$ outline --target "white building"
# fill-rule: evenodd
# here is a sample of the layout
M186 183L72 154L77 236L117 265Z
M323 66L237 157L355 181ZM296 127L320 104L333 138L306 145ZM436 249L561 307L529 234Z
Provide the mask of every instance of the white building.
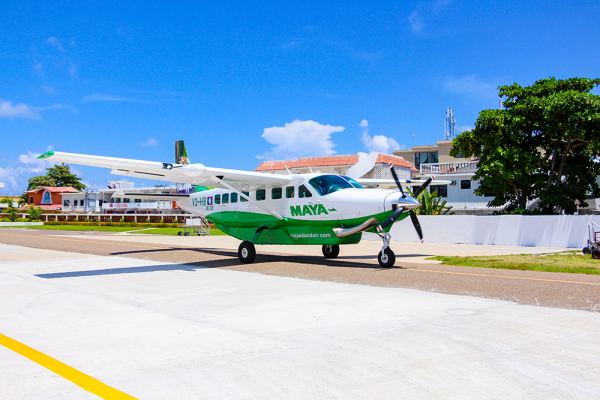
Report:
M109 181L110 185L105 189L100 189L97 191L93 191L73 193L63 193L62 198L63 206L62 213L91 213L114 214L182 214L185 212L179 208L174 201L162 201L148 200L112 197L116 192L141 193L176 193L176 186L170 186L134 188L134 182L123 181Z
M437 190L440 197L447 201L446 205L454 207L451 211L457 214L491 214L497 209L486 206L495 197L491 196L476 196L473 191L478 188L478 181L473 181L472 178L477 170L477 160L466 158L455 158L450 156L449 152L452 146L452 141L445 140L429 146L415 146L410 149L394 151L394 154L400 156L413 163L418 170L416 177L424 179L430 176L434 176L439 179L452 181L450 185L436 185L435 181L429 187L430 193Z

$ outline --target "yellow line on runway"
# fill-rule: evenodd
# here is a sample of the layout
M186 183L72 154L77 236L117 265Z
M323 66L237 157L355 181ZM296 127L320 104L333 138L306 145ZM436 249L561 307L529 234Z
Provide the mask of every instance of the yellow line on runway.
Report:
M528 280L542 281L553 282L570 283L590 285L596 285L600 286L600 283L585 282L577 281L556 280L539 278L518 277L498 275L484 274L466 273L447 271L428 270L424 269L420 269L414 268L416 269L408 269L410 270L422 272L429 272L451 274L464 275L477 276L490 277L511 279Z
M33 361L57 374L79 386L85 390L104 399L137 399L131 396L109 386L59 361L36 350L4 335L0 334L0 344Z

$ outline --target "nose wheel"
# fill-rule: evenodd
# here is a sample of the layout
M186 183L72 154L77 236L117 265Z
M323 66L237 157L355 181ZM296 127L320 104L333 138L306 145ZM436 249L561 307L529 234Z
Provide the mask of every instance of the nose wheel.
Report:
M386 268L391 268L395 263L395 256L394 252L390 249L389 244L391 237L390 233L384 232L386 233L377 233L383 240L384 244L381 250L378 255L378 261L381 267Z

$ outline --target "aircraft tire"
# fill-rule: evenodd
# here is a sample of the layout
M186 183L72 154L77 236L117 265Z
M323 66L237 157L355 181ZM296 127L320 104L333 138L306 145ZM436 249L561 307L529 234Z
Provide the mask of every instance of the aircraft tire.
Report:
M256 254L255 247L252 242L248 241L243 241L240 245L238 249L238 254L239 260L243 263L250 263L254 262Z
M189 232L185 232L184 235L185 236L189 236Z
M395 255L393 251L389 248L386 248L384 254L380 251L378 255L378 261L381 267L386 268L392 268L395 262Z
M583 249L583 253L584 255L588 255L591 254L591 249L588 247L584 247Z
M322 252L325 258L330 259L336 258L339 254L340 249L339 245L323 245L322 248Z

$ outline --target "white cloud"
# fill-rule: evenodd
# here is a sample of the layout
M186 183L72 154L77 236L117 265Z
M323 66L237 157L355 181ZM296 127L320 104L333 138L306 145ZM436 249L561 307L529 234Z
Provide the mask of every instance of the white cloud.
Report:
M43 107L36 107L35 109L40 111L56 109L61 109L68 110L75 114L79 113L76 109L71 106L62 104L55 104L57 103L53 104L54 105Z
M385 154L391 154L395 150L399 150L404 148L404 146L400 146L398 142L393 138L389 138L383 135L376 135L372 137L369 135L368 124L368 120L364 120L358 125L363 128L362 130L361 140L370 153L374 151Z
M157 147L158 145L158 141L152 138L144 142L140 143L143 147L149 146L150 147Z
M10 101L3 101L0 98L0 118L18 118L37 119L41 118L35 109L25 104L19 104L15 105Z
M345 128L342 126L323 125L317 122L310 120L306 121L296 120L291 123L286 123L284 127L277 127L265 128L262 136L268 142L275 145L270 152L266 152L262 155L256 156L259 159L286 159L311 156L326 156L335 154L334 148L336 144L331 140L331 134L337 132L342 132Z
M132 99L116 96L104 94L94 93L87 95L81 100L88 102L95 101L110 101L117 102L132 101Z
M42 85L41 87L44 92L48 94L55 94L56 92L55 88L51 86L46 85Z
M443 81L444 88L449 91L475 100L483 100L498 99L497 85L483 81L473 75L469 75L461 78L456 78L452 76L447 76Z
M42 153L34 153L28 150L27 154L23 154L19 155L16 161L4 168L0 167L0 180L9 183L14 193L21 193L26 190L28 178L35 176L45 175L47 168L57 164L46 160L37 160L37 157ZM52 149L52 146L47 147Z
M412 31L416 33L420 33L424 28L425 24L423 19L420 14L420 10L416 10L411 13L411 14L408 19L409 22L411 27Z
M65 50L60 41L55 36L51 36L53 37L48 38L47 42L51 45L59 50L59 51L64 52Z

